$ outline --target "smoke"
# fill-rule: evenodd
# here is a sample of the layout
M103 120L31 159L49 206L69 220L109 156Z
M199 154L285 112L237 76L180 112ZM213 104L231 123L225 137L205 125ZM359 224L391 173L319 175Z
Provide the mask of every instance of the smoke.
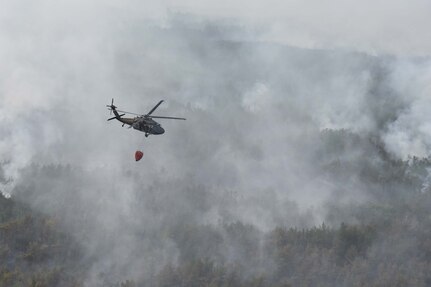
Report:
M411 26L401 29L401 38L389 37L406 19L392 27L397 15L405 15L403 3L395 2L393 15L371 14L371 23L361 27L369 3L361 4L349 27L333 29L348 20L340 10L329 18L330 11L316 3L318 9L311 13L309 6L291 1L292 9L269 8L259 17L263 3L251 3L255 10L242 13L237 5L223 15L223 6L209 7L191 1L181 4L171 12L154 3L80 2L43 1L39 6L30 1L8 1L0 16L0 63L0 136L0 191L31 204L37 210L60 217L63 226L81 241L88 252L83 262L89 265L89 282L97 282L98 273L112 271L113 276L149 276L166 263L181 259L184 253L175 226L205 226L219 230L225 224L240 222L256 227L256 236L277 226L313 226L327 219L329 201L338 205L370 199L369 187L358 175L369 163L363 158L379 159L368 137L375 138L396 159L429 155L431 146L429 121L431 64L428 58L409 58L410 54L427 54L430 50L429 38L420 33L409 33ZM166 131L165 135L146 138L138 131L123 129L118 122L105 122L109 115L104 106L110 102L113 97L118 108L144 114L161 99L167 100L154 114L185 117L187 121L160 121ZM346 130L361 135L348 143L320 134L323 129ZM338 160L350 163L349 168L335 178L327 174L328 166ZM417 0L407 11L421 11L415 21L429 21L424 15L427 4ZM234 247L234 243L226 245L220 257L235 261ZM142 162L135 163L132 156L137 148L145 152ZM384 5L379 2L373 7L380 11ZM267 20L277 14L275 23ZM346 9L349 5L335 2Z
M431 80L431 67L429 59L408 62L402 61L395 67L393 79L393 85L404 97L410 99L410 104L406 110L399 114L395 120L388 126L388 130L383 137L389 150L401 157L405 158L409 155L413 155L421 157L427 157L430 153L431 134L430 125L430 117L427 109L431 103L430 95L431 91L430 78Z

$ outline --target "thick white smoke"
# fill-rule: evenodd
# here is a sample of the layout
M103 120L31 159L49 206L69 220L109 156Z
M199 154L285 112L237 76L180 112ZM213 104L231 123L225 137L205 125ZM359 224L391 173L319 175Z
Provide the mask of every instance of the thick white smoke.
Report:
M179 252L171 240L148 239L141 243L138 233L157 234L167 226L243 221L266 231L276 226L309 226L324 221L327 201L366 200L367 194L355 178L344 187L349 193L334 199L334 192L341 187L322 173L316 154L320 147L319 131L327 128L346 129L365 135L376 136L395 157L405 159L410 155L427 156L431 153L430 94L431 67L429 58L410 58L409 55L429 55L431 48L427 35L428 3L418 0L406 4L400 1L391 2L391 14L385 8L387 3L373 2L333 1L324 5L315 1L260 2L208 4L196 1L157 4L153 3L107 1L46 1L37 4L31 1L7 1L0 12L0 95L0 191L31 203L33 207L49 214L61 214L65 226L84 242L89 254L95 257L94 274L102 270L116 269L121 275L138 274L145 267L156 268L176 258ZM167 131L163 136L146 138L138 131L123 129L116 121L106 122L109 114L105 107L112 99L122 109L144 114L161 99L167 100L156 112L161 115L184 116L187 122L160 121ZM363 156L361 149L351 148L354 152L343 154L344 159L357 160ZM145 156L141 162L135 163L133 157L135 149L143 149ZM157 263L149 263L136 254L146 254ZM49 166L38 173L33 171L34 165Z
M409 99L410 103L407 109L400 113L395 121L389 125L388 129L383 138L389 150L398 156L404 159L409 156L428 157L431 152L431 116L429 112L431 105L431 61L428 59L420 59L416 61L402 61L398 62L393 73L392 82L394 87L404 98Z

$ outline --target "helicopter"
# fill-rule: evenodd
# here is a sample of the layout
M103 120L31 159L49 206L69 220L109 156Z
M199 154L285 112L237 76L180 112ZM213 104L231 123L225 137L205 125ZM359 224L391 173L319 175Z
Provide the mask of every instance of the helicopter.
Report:
M145 137L148 137L150 134L155 135L162 135L165 131L159 123L152 119L155 118L168 119L182 120L186 120L185 118L173 117L159 116L155 116L151 115L165 100L158 101L160 102L152 108L147 114L142 115L125 111L119 110L117 108L114 104L114 100L113 98L110 105L106 105L111 114L113 112L115 116L106 120L109 121L115 119L123 123L122 126L128 125L130 129L132 127L137 130L141 131L145 133ZM124 118L122 117L127 114L135 115L137 117L131 118Z

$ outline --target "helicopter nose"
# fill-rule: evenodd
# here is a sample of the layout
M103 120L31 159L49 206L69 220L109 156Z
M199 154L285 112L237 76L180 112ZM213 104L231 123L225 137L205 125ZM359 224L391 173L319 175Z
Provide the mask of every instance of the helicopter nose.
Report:
M157 134L162 134L166 131L160 126L158 126L154 128L154 132Z

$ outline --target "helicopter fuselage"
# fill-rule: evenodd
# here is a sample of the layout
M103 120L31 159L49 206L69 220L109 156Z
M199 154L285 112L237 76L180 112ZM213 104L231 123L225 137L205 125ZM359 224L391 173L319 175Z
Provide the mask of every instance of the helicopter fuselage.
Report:
M157 122L150 118L140 117L136 117L138 118L135 118L133 123L131 126L135 129L146 133L147 134L159 135L164 133L165 131L158 122Z

